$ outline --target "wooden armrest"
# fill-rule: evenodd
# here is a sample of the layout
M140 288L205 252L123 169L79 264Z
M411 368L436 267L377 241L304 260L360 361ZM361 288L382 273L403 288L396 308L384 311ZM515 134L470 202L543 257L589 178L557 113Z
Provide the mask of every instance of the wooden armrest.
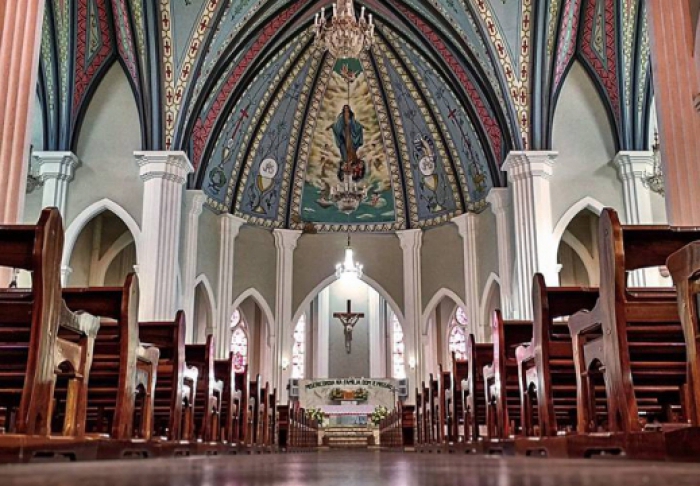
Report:
M84 312L73 312L69 310L65 302L66 301L61 301L60 327L67 329L86 336L92 338L96 337L100 327L100 318Z
M571 336L579 335L588 333L602 325L597 313L593 311L583 310L569 317L568 325Z
M535 347L533 343L526 343L517 347L515 353L516 359L519 365L527 361L534 360L535 358Z

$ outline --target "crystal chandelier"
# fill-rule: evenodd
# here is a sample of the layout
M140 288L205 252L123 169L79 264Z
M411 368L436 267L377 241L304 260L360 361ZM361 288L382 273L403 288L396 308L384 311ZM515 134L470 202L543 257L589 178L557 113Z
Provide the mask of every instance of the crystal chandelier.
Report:
M652 148L653 152L653 172L645 177L643 181L644 185L651 191L664 196L665 194L664 178L661 166L661 156L658 132L655 132L655 141Z
M354 279L360 279L363 274L363 265L354 261L354 256L352 246L351 248L350 234L348 229L347 246L345 250L345 256L344 261L336 265L336 276L339 280L341 278Z
M370 48L374 40L374 25L371 13L365 18L365 6L362 7L359 19L356 17L352 0L339 0L333 7L333 15L330 21L325 20L325 6L315 17L316 45L330 52L331 55L338 59L358 58L362 50Z

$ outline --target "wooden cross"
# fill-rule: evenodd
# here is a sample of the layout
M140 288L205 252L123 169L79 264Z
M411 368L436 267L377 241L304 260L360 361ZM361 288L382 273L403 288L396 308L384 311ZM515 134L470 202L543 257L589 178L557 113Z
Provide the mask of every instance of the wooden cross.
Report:
M351 352L352 332L354 327L360 319L365 317L364 313L356 313L351 311L351 300L347 300L347 312L337 312L333 314L333 317L339 319L344 328L345 342L346 351L349 355Z

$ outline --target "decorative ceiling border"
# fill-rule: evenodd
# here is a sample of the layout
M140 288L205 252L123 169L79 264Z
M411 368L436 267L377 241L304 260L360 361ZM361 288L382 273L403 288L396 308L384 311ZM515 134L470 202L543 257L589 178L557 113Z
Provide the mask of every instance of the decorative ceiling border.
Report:
M403 163L404 179L406 183L409 200L409 213L412 227L426 228L443 224L462 213L461 208L461 199L459 195L455 176L448 161L450 160L445 147L441 141L436 140L437 149L442 161L442 166L448 181L451 187L454 200L457 209L452 211L445 211L442 215L421 219L418 213L418 204L414 178L411 168L411 160L402 117L399 111L395 93L393 89L385 89L388 99L388 105L392 115ZM408 77L402 66L398 62L396 58L383 42L377 42L376 45L382 55L376 57L380 76L385 87L392 85L386 63L391 63L392 67L402 79L407 86L413 83ZM431 133L436 133L437 129L427 109L421 96L417 96L412 99L419 109L426 125Z
M256 123L250 126L258 128L255 138L248 151L248 158L245 163L239 184L240 188L236 196L236 204L234 210L234 214L250 223L271 229L284 227L287 211L289 187L294 163L294 159L299 135L301 131L299 111L301 107L305 107L309 97L314 76L306 76L297 103L297 112L294 117L294 124L291 133L279 197L277 215L276 219L261 218L240 211L239 208L242 202L244 192L242 188L246 187L251 169L251 163L264 135L264 128L268 126L270 117L275 113L284 95L309 61L311 63L309 71L315 73L319 68L322 56L318 50L312 50L304 53L303 57L295 64L292 72L287 78L272 103L265 112L265 116L258 127Z

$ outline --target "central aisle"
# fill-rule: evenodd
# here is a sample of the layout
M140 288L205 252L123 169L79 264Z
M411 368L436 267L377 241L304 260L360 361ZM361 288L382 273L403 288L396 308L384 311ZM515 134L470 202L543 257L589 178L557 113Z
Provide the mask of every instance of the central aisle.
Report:
M335 451L322 453L227 457L68 464L37 464L26 466L0 466L0 485L74 486L79 485L124 486L327 486L432 486L621 486L667 484L675 486L698 485L699 465L646 463L604 460L572 461L516 458L508 459L447 455L426 455L391 453Z

